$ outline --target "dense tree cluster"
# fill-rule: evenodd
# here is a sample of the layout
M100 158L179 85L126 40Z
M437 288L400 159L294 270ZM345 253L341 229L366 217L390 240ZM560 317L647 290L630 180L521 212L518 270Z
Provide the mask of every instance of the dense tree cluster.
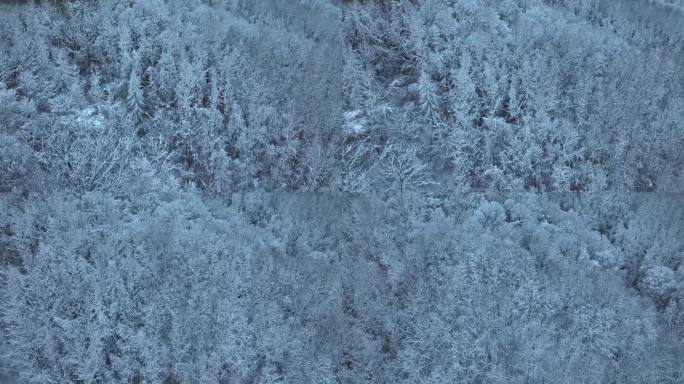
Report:
M16 383L510 383L676 383L684 381L684 85L684 5L675 0L291 0L120 0L0 4L0 382Z
M232 1L225 3L199 1L163 1L69 2L58 5L1 6L0 78L3 130L2 142L20 162L4 170L5 187L26 183L20 178L34 169L44 171L40 179L48 183L47 188L59 187L77 191L116 191L123 176L137 174L129 168L142 157L156 167L167 166L181 183L194 185L212 194L251 189L306 190L328 187L333 181L335 157L325 155L332 152L339 118L341 44L338 10L324 2Z
M13 201L6 202L3 242L20 257L3 277L3 324L7 336L9 361L25 382L111 382L222 383L241 382L444 383L457 379L464 382L564 382L611 383L677 382L682 376L682 343L684 304L681 267L684 212L679 200L629 194L616 199L562 195L552 198L531 194L497 195L421 201L410 195L403 202L336 194L235 194L229 207L223 200L203 200L189 192L158 190L124 201L105 193L55 194L44 200L30 199L18 212ZM668 221L654 225L666 210ZM613 215L620 204L625 214Z
M680 192L684 185L682 148L684 141L681 119L684 114L684 77L680 69L684 61L683 11L631 1L567 1L515 0L499 1L398 0L370 2L348 9L344 17L346 55L345 88L345 109L350 136L354 157L360 151L365 154L363 163L350 156L346 163L354 165L353 180L363 175L384 186L382 168L394 167L383 154L398 146L416 148L406 154L412 164L422 164L424 178L415 187L423 186L426 177L435 188L450 189L517 191L651 191ZM360 187L372 190L375 186L363 183Z

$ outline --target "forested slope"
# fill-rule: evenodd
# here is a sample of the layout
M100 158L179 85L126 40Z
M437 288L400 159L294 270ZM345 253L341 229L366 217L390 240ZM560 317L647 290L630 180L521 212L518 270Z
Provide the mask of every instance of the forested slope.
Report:
M355 166L348 183L359 190L373 190L372 182L381 183L383 175L404 188L421 188L426 185L445 190L556 191L649 191L680 192L684 186L681 173L684 132L681 128L681 117L684 113L684 78L681 69L683 15L630 1L549 2L529 1L378 1L350 7L345 14L346 61L345 78L345 113L351 149L347 163ZM394 176L408 168L419 169L409 179Z
M2 31L0 74L0 96L3 106L3 144L20 163L2 168L6 186L26 186L21 176L43 170L40 180L49 188L65 188L76 191L115 190L125 187L125 177L139 173L131 167L168 168L180 183L214 194L239 190L306 190L327 187L331 181L335 158L323 155L332 152L339 114L341 45L338 10L322 2L295 2L287 5L277 1L232 1L224 4L198 1L115 2L69 2L58 5L1 5Z
M626 195L613 200L598 196L548 198L530 194L419 202L416 196L405 196L414 203L335 195L236 194L230 207L182 192L148 194L127 202L96 191L79 197L57 193L46 200L26 202L21 213L5 209L11 245L23 260L4 276L3 322L10 348L9 361L25 382L254 382L433 383L453 382L567 382L612 383L676 382L682 375L682 235L682 201L645 195ZM618 206L628 213L621 220L611 216ZM667 223L659 224L662 212L670 212Z
M684 88L684 17L677 1L531 0L258 0L121 1L0 3L0 379L26 383L676 383L684 381Z

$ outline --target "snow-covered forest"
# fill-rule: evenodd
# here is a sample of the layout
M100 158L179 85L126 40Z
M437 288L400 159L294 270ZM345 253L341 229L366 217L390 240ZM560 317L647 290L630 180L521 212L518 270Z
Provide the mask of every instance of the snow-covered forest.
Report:
M44 1L0 3L0 383L161 383L165 384L370 383L684 383L684 1L675 0L177 0Z

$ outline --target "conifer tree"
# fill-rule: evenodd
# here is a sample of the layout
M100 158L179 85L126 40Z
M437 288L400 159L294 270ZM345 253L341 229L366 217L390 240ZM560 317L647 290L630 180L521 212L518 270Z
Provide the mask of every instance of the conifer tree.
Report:
M129 77L127 91L127 96L126 100L129 114L131 118L135 123L139 123L142 119L144 112L144 104L143 89L141 83L141 76L139 64L137 62L131 70Z

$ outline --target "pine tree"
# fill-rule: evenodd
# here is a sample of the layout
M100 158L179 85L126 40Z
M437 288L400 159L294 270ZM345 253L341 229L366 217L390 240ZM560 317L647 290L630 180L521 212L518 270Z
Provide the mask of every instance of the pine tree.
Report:
M477 95L475 85L470 74L471 60L469 55L464 55L461 59L460 67L451 74L452 80L454 86L450 94L451 111L459 124L466 127L471 124L475 116L474 115L477 99Z
M144 109L143 90L141 84L140 72L139 65L136 64L131 71L128 82L127 105L132 120L138 123L140 122L144 113Z
M371 96L371 77L365 69L356 52L350 49L347 54L346 60L343 71L344 92L348 99L351 109L363 109L368 107L368 103Z
M426 119L433 125L437 123L439 118L439 101L437 93L437 88L430 76L423 70L420 75L418 83L418 87L420 107Z

